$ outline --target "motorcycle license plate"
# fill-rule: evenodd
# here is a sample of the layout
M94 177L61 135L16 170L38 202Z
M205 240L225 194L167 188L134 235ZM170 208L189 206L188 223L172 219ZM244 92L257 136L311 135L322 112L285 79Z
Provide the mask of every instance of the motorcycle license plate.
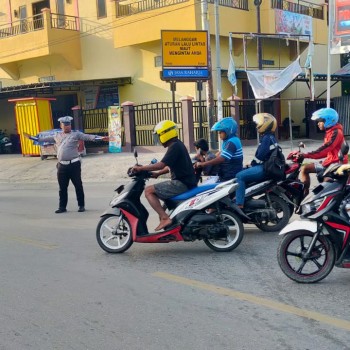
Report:
M12 143L6 143L5 146L12 146Z

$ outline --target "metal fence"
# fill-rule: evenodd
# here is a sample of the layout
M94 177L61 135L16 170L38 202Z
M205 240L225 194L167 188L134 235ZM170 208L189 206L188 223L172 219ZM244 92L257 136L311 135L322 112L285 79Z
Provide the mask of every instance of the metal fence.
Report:
M296 13L305 15L310 16L314 18L320 19L324 19L324 15L323 6L319 4L312 3L307 1L299 0L296 2L292 2L285 0L271 0L271 8L274 8L283 10Z
M153 134L154 126L158 124L160 121L168 119L169 120L174 120L173 116L173 112L174 108L172 102L157 102L153 103L149 103L140 105L136 105L134 110L135 116L135 137L137 145L150 146L155 145L156 141ZM179 130L179 138L183 140L182 127L182 113L181 102L175 102L176 117L176 122L178 126Z

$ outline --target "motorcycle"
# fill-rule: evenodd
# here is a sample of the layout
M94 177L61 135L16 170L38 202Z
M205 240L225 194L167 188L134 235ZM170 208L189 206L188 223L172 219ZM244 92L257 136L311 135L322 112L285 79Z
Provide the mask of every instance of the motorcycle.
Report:
M260 183L253 183L248 185L245 192L245 199L244 210L237 207L231 209L238 211L239 214L243 223L248 223L253 224L261 230L267 232L272 232L281 230L285 226L287 225L290 217L290 210L287 203L288 199L278 188L276 180L269 179Z
M244 224L253 224L263 231L268 232L278 231L288 224L289 219L291 215L288 205L289 200L283 192L278 186L278 181L271 179L269 179L260 183L252 183L248 184L245 193L245 202L244 209L238 208L232 201L228 204L231 210L237 213ZM215 187L215 181L210 180L203 183L205 185ZM233 192L230 196L231 200L235 197Z
M0 153L2 154L6 153L11 153L12 149L12 143L10 139L6 134L5 131L0 129Z
M305 187L304 183L299 180L300 170L304 160L301 155L300 157L301 149L306 147L301 141L298 146L300 150L290 152L287 157L290 162L286 164L285 175L286 173L286 179L278 183L278 190L284 194L287 198L286 200L290 208L290 216L292 216L294 212L299 213L301 203L304 198L304 191ZM347 156L349 149L348 144L345 139L339 152L339 164L343 164L343 159ZM317 179L319 183L323 182L326 174L322 172L317 175Z
M321 183L313 189L310 193L300 204L302 220L295 220L279 232L282 237L278 247L277 256L280 268L287 277L299 283L314 283L322 280L332 271L333 267L350 268L350 187L349 183L350 165L333 164L325 170L324 175L328 180Z
M96 230L96 236L99 246L108 253L122 253L129 249L134 242L143 243L163 243L184 241L189 242L202 239L206 245L214 251L223 252L231 251L239 246L243 238L244 232L242 223L238 215L227 207L230 205L229 195L239 186L232 180L213 185L205 185L197 187L166 201L165 205L172 221L171 226L160 232L149 233L147 226L148 212L140 199L145 187L146 181L152 177L151 172L143 171L136 173L132 173L130 168L127 175L133 180L128 185L122 185L115 190L116 194L110 202L110 207L102 214ZM205 210L215 207L215 212L208 214ZM138 165L136 150L134 154Z
M300 204L304 197L304 190L305 186L304 183L299 180L299 175L302 164L304 159L299 156L302 148L305 148L305 144L301 141L298 145L299 150L290 152L285 160L287 160L285 169L286 179L282 180L277 183L277 191L283 193L283 197L288 204L290 211L290 218L293 214L293 213L298 211Z

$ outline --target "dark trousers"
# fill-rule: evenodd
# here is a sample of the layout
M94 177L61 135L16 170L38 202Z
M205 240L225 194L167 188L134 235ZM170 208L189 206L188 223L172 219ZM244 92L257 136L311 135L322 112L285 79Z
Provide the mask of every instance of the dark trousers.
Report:
M59 208L65 209L67 205L68 199L68 189L69 181L71 180L75 188L76 195L78 204L78 206L85 206L84 193L83 186L81 178L81 162L79 161L71 164L65 165L58 163L57 166L57 176L59 187Z

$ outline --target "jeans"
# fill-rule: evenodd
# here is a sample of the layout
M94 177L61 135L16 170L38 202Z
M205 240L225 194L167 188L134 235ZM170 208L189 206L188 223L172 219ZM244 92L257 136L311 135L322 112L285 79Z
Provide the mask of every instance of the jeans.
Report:
M236 178L239 185L236 191L236 204L239 205L244 205L245 193L246 187L246 183L261 181L265 179L265 173L263 167L263 165L257 165L243 170L236 174Z

